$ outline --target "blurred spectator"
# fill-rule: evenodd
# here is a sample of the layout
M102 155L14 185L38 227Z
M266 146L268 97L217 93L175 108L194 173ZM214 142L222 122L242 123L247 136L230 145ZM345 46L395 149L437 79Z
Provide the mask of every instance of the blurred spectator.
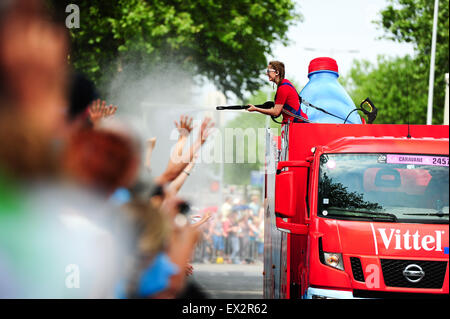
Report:
M252 216L248 217L249 240L249 246L247 258L248 258L249 263L253 263L255 261L256 257L256 240L259 231L258 226L255 222L255 219L257 222L258 218L257 216Z
M201 243L196 251L196 262L207 262L209 261L217 262L217 254L214 253L214 242L212 238L215 230L218 235L221 223L223 242L223 260L227 263L248 263L263 262L262 258L264 247L264 208L258 203L259 197L254 195L250 204L246 205L238 198L234 199L230 196L226 196L226 201L230 203L234 202L234 205L230 205L231 211L226 217L222 216L219 223L216 223L218 216L215 217L211 226L204 233ZM219 246L217 237L215 246ZM225 203L220 207L223 209ZM206 258L199 256L210 256ZM221 246L222 240L219 240ZM212 251L210 254L209 249Z
M137 144L130 138L111 131L101 130L84 129L74 133L71 137L63 153L62 162L65 173L73 180L77 181L79 184L87 186L102 193L109 195L113 193L118 187L130 187L136 180L139 162Z
M211 225L210 231L213 245L213 261L217 263L223 263L224 251L225 246L224 245L224 238L223 225L221 215L220 213L217 213Z
M258 228L258 233L256 237L257 253L257 259L262 262L263 261L264 245L264 219L260 218L256 219L259 221L257 222Z
M237 211L232 211L229 216L230 216L230 226L228 235L229 237L231 248L231 253L230 258L233 264L239 264L240 262L239 254L240 250L240 240L239 238L240 228Z
M231 211L232 209L232 198L228 196L228 197L225 198L225 202L222 205L220 210L222 215L222 216L227 217Z
M117 252L113 237L99 217L114 214L114 210L96 197L76 187L68 187L59 183L57 179L60 168L58 144L55 144L65 127L65 117L67 104L67 38L64 30L52 22L41 1L15 0L3 11L0 26L0 72L1 76L0 117L0 138L2 147L0 153L0 184L8 180L9 189L0 191L0 249L6 264L10 267L9 283L15 287L0 294L10 298L40 298L87 297L102 298L110 297L118 268L116 262ZM86 280L81 288L77 287L79 280Z
M259 196L255 195L254 194L251 198L251 204L250 202L249 206L252 211L252 215L254 216L258 216L259 215L260 203Z
M196 248L196 252L195 257L196 262L200 262L209 263L213 261L213 246L211 230L211 223L213 223L215 218L213 214L217 214L217 206L213 206L211 207L207 207L199 211L205 216L208 216L208 220L213 222L203 224L200 229L201 229L201 238Z
M248 213L249 213L247 209L240 210L241 214L238 224L239 226L239 231L238 235L240 244L240 249L239 253L242 261L249 263L250 243L250 237L249 239L250 234L248 217Z
M171 261L167 252L169 240L170 242L171 225L166 215L153 208L147 203L134 200L125 206L129 221L134 225L132 228L137 230L132 248L132 257L130 261L129 269L127 278L117 287L116 296L120 298L135 298L156 297L160 294L167 293L174 297L180 290L180 285L176 282L171 282L171 278L180 272L180 267Z
M196 247L195 258L195 262L204 263L209 263L212 261L213 257L213 245L211 236L210 229L209 227L204 227L201 233L201 238L200 236L199 242Z
M196 154L208 138L214 125L208 116L203 120L196 139L187 151L183 151L188 136L193 129L191 116L183 116L175 124L180 136L165 171L153 181L139 183L139 144L132 136L105 126L103 119L112 116L118 108L100 100L92 82L79 73L70 73L68 66L68 31L62 26L54 23L41 0L16 0L0 4L0 174L0 296L12 298L174 298L181 295L186 283L186 275L193 271L189 261L203 225L209 220L211 214L205 213L197 224L189 225L186 215L188 204L176 195L190 174L195 162ZM207 243L211 235L219 237L214 239L214 256L223 258L225 230L218 212L211 234L207 229L204 238ZM152 152L156 141L151 140L150 146ZM228 202L227 213L232 209ZM89 119L92 125L85 125Z
M227 263L231 263L230 255L231 253L231 245L229 235L231 223L230 220L230 216L228 213L227 215L222 217L222 225L224 240L224 259Z
M68 104L67 94L68 86L68 71L67 67L68 45L68 36L64 27L54 24L45 10L43 3L37 0L14 0L3 16L0 25L0 64L3 107L13 108L21 114L28 122L32 122L51 137L63 128Z
M86 117L87 113L88 106L93 102L99 98L99 94L93 82L88 79L84 74L75 71L71 73L69 91L69 106L67 114L69 121L73 121L80 117Z

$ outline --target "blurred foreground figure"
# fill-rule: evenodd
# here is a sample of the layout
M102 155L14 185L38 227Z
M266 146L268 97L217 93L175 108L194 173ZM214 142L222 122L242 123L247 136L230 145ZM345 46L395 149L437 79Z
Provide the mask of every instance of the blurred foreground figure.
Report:
M185 286L185 268L198 238L198 231L188 225L182 213L183 201L175 196L176 189L166 193L159 205L152 205L148 195L141 198L133 191L139 164L139 151L133 138L116 131L96 125L95 129L73 125L68 120L69 96L73 93L69 87L67 64L68 49L66 30L52 22L40 0L12 0L7 3L2 1L0 10L0 298L175 298ZM205 141L211 124L209 119L203 122L198 139L181 161L171 159L165 172L155 180L162 185L173 182L194 158L195 153ZM90 121L114 114L116 108L97 101L89 109ZM112 195L118 190L128 191L130 195L125 208L112 201ZM82 116L85 102L81 102L78 116Z
M16 0L2 3L0 15L0 225L0 298L110 298L114 296L114 286L119 277L122 243L127 242L127 235L122 236L115 232L115 217L120 215L119 210L91 189L80 187L77 179L68 183L60 177L64 167L61 163L62 133L65 129L67 101L67 41L64 30L52 23L45 12L40 1ZM120 234L126 234L126 225L120 226Z
M68 103L67 98L67 92L68 72L67 68L68 42L66 30L52 22L40 0L16 0L10 2L10 6L2 9L0 25L0 62L2 107L13 108L20 112L21 116L34 123L49 134L53 134L59 130L64 123L65 116Z
M0 116L0 208L0 297L15 298L112 298L115 285L121 276L120 272L127 243L130 237L126 224L120 222L121 211L107 200L101 189L107 189L105 178L101 179L103 171L95 172L95 156L91 157L93 162L85 162L86 167L98 175L93 186L88 185L88 174L81 174L64 179L60 176L71 176L62 168L71 167L79 168L74 163L79 158L74 156L63 165L51 165L60 161L59 153L55 152L50 141L42 137L41 132L18 117ZM110 177L113 182L121 179ZM95 150L101 154L104 148ZM84 156L83 151L76 156Z

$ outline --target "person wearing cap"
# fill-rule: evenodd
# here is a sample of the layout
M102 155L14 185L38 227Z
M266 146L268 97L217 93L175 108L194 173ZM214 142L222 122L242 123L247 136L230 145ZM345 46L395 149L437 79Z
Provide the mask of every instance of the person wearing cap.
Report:
M285 124L289 122L304 122L288 114L289 113L299 115L307 120L307 116L301 109L299 96L295 87L289 80L285 79L285 67L283 62L277 61L271 61L268 65L266 72L269 80L277 85L277 91L275 96L274 107L269 109L264 109L253 106L255 105L249 104L248 112L257 112L275 117L277 117L281 114L283 114L282 124Z

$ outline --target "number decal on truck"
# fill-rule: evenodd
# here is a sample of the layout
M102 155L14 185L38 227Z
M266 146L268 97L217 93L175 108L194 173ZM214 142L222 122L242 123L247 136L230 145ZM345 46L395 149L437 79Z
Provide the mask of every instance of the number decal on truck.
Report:
M433 157L432 163L433 165L442 166L449 166L449 159L444 157Z
M449 166L449 158L447 157L431 156L411 155L391 154L386 155L386 163L391 164L419 164L437 166Z

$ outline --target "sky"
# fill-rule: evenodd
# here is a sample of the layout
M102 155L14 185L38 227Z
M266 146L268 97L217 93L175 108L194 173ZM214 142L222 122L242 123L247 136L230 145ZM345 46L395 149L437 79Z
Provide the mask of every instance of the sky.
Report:
M303 21L290 29L288 36L291 42L288 46L276 45L273 51L273 59L279 60L285 63L286 71L286 78L290 77L298 83L304 85L308 82L307 73L309 62L316 57L325 56L332 57L337 61L340 75L345 75L351 68L353 59L365 59L375 63L378 55L397 56L403 56L407 54L413 54L413 48L412 44L398 43L393 41L377 39L386 33L371 21L380 20L379 12L388 5L388 0L296 0L297 6L303 17Z

